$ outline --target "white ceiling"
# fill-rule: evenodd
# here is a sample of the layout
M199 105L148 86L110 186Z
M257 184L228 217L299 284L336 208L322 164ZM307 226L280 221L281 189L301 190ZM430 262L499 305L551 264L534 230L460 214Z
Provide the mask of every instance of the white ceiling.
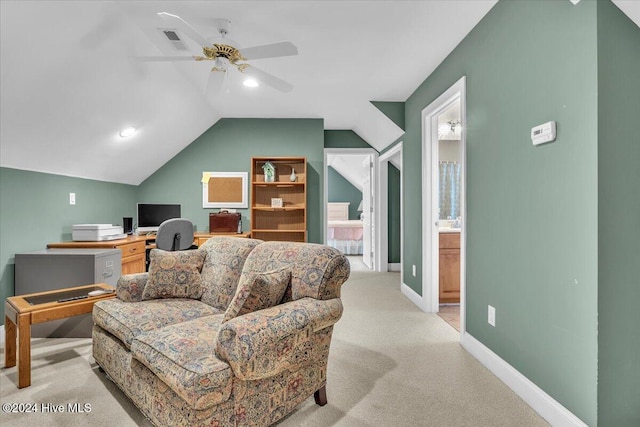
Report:
M378 150L397 139L403 132L368 101L404 101L493 6L496 0L359 1L0 1L0 100L0 166L138 185L222 117L323 118L327 129L352 129ZM295 85L293 92L284 94L264 86L250 91L231 79L228 93L209 105L203 93L211 63L142 63L131 60L132 56L176 54L156 29L168 25L155 14L161 10L181 16L206 37L215 36L214 18L226 18L232 21L230 37L244 47L289 40L298 47L299 56L251 61L255 65ZM640 2L617 0L616 4L640 24ZM136 136L123 140L117 136L119 130L130 123L140 129ZM200 54L194 43L188 42L193 54Z
M370 158L370 155L360 154L327 154L327 166L331 167L335 170L361 192L363 191L363 186L364 180L369 171L368 167L365 167L365 161Z

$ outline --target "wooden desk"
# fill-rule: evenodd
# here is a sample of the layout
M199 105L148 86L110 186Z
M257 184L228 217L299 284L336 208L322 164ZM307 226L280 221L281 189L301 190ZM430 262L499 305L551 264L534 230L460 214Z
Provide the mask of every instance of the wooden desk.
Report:
M213 237L222 236L230 237L251 238L251 232L236 233L238 232L229 232L217 233L194 233L194 242L199 248L203 244L209 239Z
M130 236L124 239L120 239L116 240L91 242L87 241L72 241L52 243L47 244L47 248L115 248L122 250L122 264L121 275L145 272L145 249L147 240L153 240L156 236Z
M18 388L28 387L31 383L31 350L30 346L31 330L31 325L75 316L92 312L94 302L115 297L115 288L107 284L96 284L17 296L7 298L5 305L5 368L16 366L16 351L17 349L18 379ZM62 302L56 301L60 298L68 297L69 292L86 295L90 291L100 288L111 292L106 294ZM48 300L40 303L31 303L27 300L35 297Z
M121 275L137 273L141 273L146 271L146 259L145 250L155 248L155 244L156 234L149 234L151 235L130 236L124 239L113 240L109 241L72 241L49 243L46 248L114 248L122 250L122 260ZM207 233L201 232L194 234L194 244L200 246L206 242L210 237L223 236L248 238L252 235L250 232L238 233L234 232L216 233Z

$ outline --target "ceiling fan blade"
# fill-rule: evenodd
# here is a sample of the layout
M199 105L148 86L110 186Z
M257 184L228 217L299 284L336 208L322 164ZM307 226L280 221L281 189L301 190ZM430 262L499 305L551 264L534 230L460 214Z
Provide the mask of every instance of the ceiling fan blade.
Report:
M197 60L195 56L147 56L145 57L132 57L136 60L142 62L158 62L179 61L193 61Z
M248 65L242 69L241 68L241 72L255 79L260 82L270 86L282 92L286 93L292 91L293 87L291 84L255 67Z
M178 16L170 14L166 12L157 13L158 16L167 21L171 22L175 25L177 29L181 31L196 42L202 47L206 47L210 46L210 43L188 23Z
M252 47L241 49L240 54L247 59L259 59L277 57L297 55L298 53L297 47L290 42L286 41L277 43Z
M212 102L223 92L223 88L226 78L227 71L217 70L213 70L210 72L205 92L206 99Z

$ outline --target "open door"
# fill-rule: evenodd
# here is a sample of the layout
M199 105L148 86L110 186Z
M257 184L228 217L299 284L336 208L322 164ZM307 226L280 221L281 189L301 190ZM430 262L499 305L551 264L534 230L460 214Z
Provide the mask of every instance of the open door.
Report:
M379 243L386 240L376 235L382 229L378 223L379 219L378 212L380 208L378 204L378 154L374 149L360 148L325 148L324 178L324 243L331 245L329 236L333 236L328 223L328 209L329 199L333 203L346 202L350 200L342 199L346 194L336 193L333 186L330 192L329 185L329 168L331 168L358 190L357 201L351 200L352 206L359 206L361 201L362 210L358 210L358 214L363 214L356 217L352 216L351 221L358 221L358 231L362 227L362 234L358 233L357 241L358 257L361 252L363 262L368 269L379 271L380 266L384 264L379 259L380 254ZM332 193L331 199L328 193ZM386 227L383 232L386 234Z
M438 313L440 298L441 264L443 268L443 282L447 281L447 263L452 267L450 277L459 277L458 287L460 306L460 326L461 340L465 333L465 299L466 229L465 225L466 215L465 179L466 157L466 77L461 77L457 82L437 98L422 111L422 164L423 168L422 183L423 194L422 205L422 262L423 268L421 301L415 298L424 311ZM445 210L443 215L446 219L440 219L441 176L445 177L453 168L440 168L440 141L447 135L459 133L458 137L450 139L459 141L458 158L447 160L459 161L459 208L449 213ZM459 116L443 118L447 121L440 124L438 118L453 110L455 104L459 107ZM442 249L447 252L440 254L440 235L457 234L460 238L443 239ZM447 219L448 216L459 216L460 218Z
M363 197L363 263L370 269L374 269L375 225L375 211L373 201L374 194L373 165L373 161L372 156L368 156L363 162L362 166L364 174L363 189L362 193Z

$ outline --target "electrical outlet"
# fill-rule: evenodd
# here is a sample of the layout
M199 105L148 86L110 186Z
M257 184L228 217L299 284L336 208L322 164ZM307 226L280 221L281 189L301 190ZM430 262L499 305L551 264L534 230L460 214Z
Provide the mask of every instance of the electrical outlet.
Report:
M488 305L488 322L491 326L495 327L496 318L496 314L494 306Z
M76 194L72 192L70 193L69 194L69 204L71 205L75 205L76 203Z
M412 271L413 277L416 277L416 265L412 265Z

